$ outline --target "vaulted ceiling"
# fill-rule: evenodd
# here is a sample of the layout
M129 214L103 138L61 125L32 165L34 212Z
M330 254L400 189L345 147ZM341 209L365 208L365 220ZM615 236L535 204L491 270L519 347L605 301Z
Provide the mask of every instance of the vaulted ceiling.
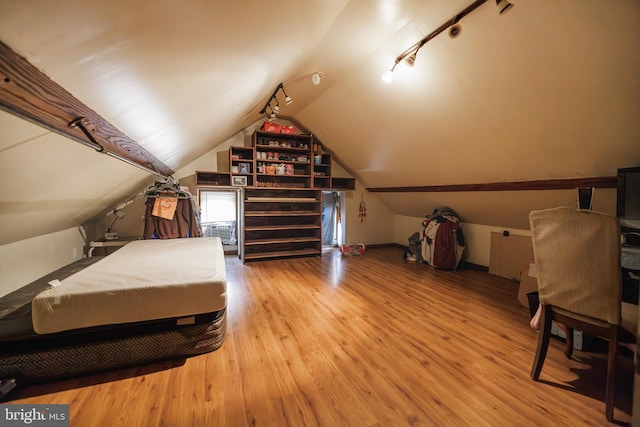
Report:
M640 3L635 0L608 2L600 0L514 0L514 8L502 16L490 0L462 19L462 33L454 39L444 32L423 46L412 69L398 64L392 84L383 83L380 76L391 67L397 55L468 6L471 0L292 0L215 2L206 0L156 1L0 0L0 40L175 171L259 120L261 109L280 81L295 102L281 106L282 115L313 132L334 155L366 187L447 185L611 176L621 167L640 165L640 59ZM6 177L1 184L2 244L82 224L145 186L150 175L5 112L0 114L0 165ZM380 193L380 198L400 215L422 216L436 206L452 205L467 222L501 226L523 226L529 208L559 204L566 195L550 191L491 194L413 193ZM311 75L318 70L325 74L319 85L312 84Z

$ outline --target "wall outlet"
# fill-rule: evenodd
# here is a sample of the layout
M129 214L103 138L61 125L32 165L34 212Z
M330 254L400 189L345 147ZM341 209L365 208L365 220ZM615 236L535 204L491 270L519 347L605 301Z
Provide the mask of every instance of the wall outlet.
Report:
M78 255L79 251L78 248L73 248L72 251L72 259L74 260L78 259Z

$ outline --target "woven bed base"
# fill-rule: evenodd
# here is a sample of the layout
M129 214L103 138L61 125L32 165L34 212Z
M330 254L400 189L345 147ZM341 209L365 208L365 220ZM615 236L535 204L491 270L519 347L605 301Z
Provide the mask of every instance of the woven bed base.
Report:
M226 329L226 309L221 316L210 323L169 331L137 336L33 352L0 356L0 378L13 378L23 383L31 383L76 376L113 369L135 366L162 360L191 356L214 351L222 345Z

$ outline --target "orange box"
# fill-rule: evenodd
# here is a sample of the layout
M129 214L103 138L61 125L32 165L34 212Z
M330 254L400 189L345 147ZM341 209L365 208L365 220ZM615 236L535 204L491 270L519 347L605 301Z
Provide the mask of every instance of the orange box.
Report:
M294 126L282 125L281 128L281 133L286 134L293 134L295 130L295 128Z

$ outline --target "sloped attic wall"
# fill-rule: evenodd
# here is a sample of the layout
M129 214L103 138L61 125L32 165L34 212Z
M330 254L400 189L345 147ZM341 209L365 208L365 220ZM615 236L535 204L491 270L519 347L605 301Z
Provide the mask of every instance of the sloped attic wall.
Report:
M295 117L310 129L369 187L427 186L615 176L617 168L640 165L640 61L636 40L640 40L640 3L630 0L612 4L599 1L540 1L519 1L507 15L498 16L492 6L487 3L462 20L462 34L454 40L443 34L427 43L418 54L414 68L397 67L393 84L385 85L379 76L392 65L394 56L447 19L446 12L417 14L372 54L357 61ZM468 223L527 229L529 210L560 205L575 206L575 193L566 190L482 193L391 193L378 196L398 214L420 218L440 206L452 206ZM596 197L605 211L614 212L614 190L600 190ZM340 38L331 38L327 43L340 43ZM321 62L321 58L313 57L309 61ZM446 6L455 10L459 4Z

